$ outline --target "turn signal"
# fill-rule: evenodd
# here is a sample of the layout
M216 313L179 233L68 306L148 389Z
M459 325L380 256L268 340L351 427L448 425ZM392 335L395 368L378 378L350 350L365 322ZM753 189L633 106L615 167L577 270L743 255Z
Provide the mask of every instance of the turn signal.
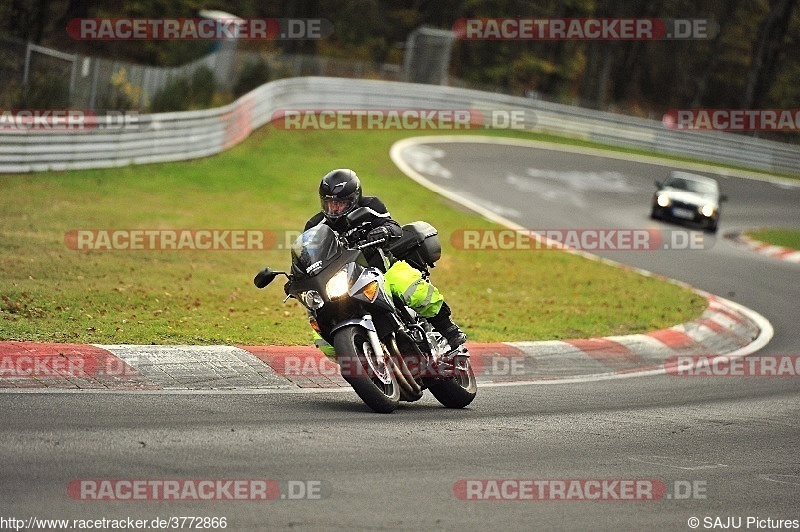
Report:
M377 295L378 289L378 281L372 281L365 286L362 291L365 296L372 302L374 301Z

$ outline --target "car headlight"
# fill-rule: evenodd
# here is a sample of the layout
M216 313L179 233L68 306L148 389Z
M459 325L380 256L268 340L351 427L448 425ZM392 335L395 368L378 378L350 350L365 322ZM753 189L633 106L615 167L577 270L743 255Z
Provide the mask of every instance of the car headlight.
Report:
M713 205L705 204L699 209L701 214L706 217L711 217L713 216L715 212L715 208Z
M667 207L669 206L671 202L670 198L666 195L665 194L661 194L657 196L657 204L661 207Z
M326 284L326 291L330 299L341 297L347 293L349 288L347 269L342 269L333 276Z

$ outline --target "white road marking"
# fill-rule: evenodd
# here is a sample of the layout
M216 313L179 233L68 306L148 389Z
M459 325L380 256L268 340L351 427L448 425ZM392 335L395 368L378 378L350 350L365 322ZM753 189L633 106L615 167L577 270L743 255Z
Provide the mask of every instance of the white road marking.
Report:
M677 458L665 456L648 456L640 457L631 455L630 460L647 464L664 466L684 470L690 471L728 467L727 465L723 464L703 462L698 462L684 458ZM678 463L684 463L685 465L678 465ZM693 463L696 465L688 465Z
M451 171L440 164L436 159L443 158L446 154L443 150L439 149L431 148L427 146L416 146L404 152L403 157L416 171L445 179L451 179L452 175Z
M630 183L631 177L617 171L581 171L573 170L569 171L547 170L529 168L525 171L529 177L558 183L575 190L582 191L594 191L624 193L634 193L639 192L639 188Z
M758 475L760 479L772 482L783 484L797 485L800 486L800 476L796 475L775 475L761 474Z
M547 201L556 202L563 202L581 208L585 207L586 203L579 191L566 189L564 187L522 177L512 174L508 174L505 179L506 182L514 187L521 192L532 193L537 195ZM491 209L491 206L486 206Z

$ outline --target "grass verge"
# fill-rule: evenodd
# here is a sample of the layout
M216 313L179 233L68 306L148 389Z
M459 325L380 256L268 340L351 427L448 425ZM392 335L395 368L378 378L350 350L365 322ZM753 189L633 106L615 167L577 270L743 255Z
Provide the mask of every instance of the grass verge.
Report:
M785 247L800 250L800 229L787 229L775 228L773 229L761 229L744 232L746 236L754 240L766 243L772 245Z
M433 282L440 288L473 341L543 340L637 333L669 326L696 318L706 306L705 299L675 285L557 251L462 251L449 246L449 234L458 229L496 228L493 224L413 183L392 164L387 154L392 143L414 133L358 131L282 131L267 126L224 154L200 160L109 169L0 176L0 236L0 340L164 344L306 344L310 337L304 310L293 300L284 304L281 282L259 291L252 286L252 277L262 266L288 267L289 257L285 250L243 251L72 251L65 244L65 233L77 229L266 229L274 232L295 231L318 209L316 190L321 175L336 167L354 167L365 179L366 193L382 196L397 221L428 220L440 230L445 254L433 274Z

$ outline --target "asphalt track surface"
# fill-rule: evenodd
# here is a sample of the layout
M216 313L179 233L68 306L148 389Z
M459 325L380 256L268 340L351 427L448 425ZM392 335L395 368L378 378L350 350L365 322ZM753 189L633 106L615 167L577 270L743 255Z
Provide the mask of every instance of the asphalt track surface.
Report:
M689 530L689 519L698 517L700 529L739 518L753 531L779 519L800 520L800 403L799 378L670 377L661 376L567 384L482 388L473 406L461 411L445 410L429 397L387 416L373 414L350 392L255 394L2 394L0 443L0 517L81 519L225 516L228 530L432 529ZM674 228L647 218L653 179L665 177L666 167L549 150L468 144L440 144L409 155L433 183L478 200L519 223L534 228ZM800 352L796 321L800 291L800 266L759 256L718 236L710 250L606 252L611 259L675 278L750 307L768 318L776 329L773 341L758 354L792 355ZM81 479L268 479L278 481L279 490L269 501L82 501L66 488ZM723 214L721 231L760 225L797 225L800 188L724 177L722 187L731 198ZM521 492L510 479L538 481L537 486L590 486L589 481L620 485L638 479L667 490L652 500L618 500L611 489L598 500L581 500L574 492L569 500L498 500L490 486L501 486L509 497ZM490 500L465 500L465 482L483 479L471 497L486 496ZM303 484L313 495L293 501Z

